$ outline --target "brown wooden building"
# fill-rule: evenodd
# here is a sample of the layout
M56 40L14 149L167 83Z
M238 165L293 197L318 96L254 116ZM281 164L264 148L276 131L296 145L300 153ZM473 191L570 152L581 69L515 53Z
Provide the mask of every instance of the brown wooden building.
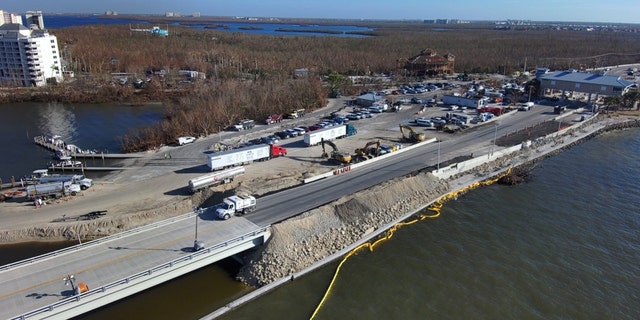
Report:
M454 74L455 56L449 53L442 56L438 56L436 51L432 49L424 49L419 54L404 60L400 60L398 64L399 68L404 68L407 73L419 76L432 76L445 74L449 75Z

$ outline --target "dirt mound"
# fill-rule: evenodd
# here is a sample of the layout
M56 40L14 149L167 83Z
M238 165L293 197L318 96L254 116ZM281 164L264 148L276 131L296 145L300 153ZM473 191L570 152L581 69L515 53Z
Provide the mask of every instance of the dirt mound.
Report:
M248 285L261 286L299 271L357 241L367 234L397 219L445 193L449 189L447 184L430 174L426 173L415 176L399 178L347 197L342 198L334 202L273 226L271 240L266 245L244 258L249 261L240 271L238 278Z

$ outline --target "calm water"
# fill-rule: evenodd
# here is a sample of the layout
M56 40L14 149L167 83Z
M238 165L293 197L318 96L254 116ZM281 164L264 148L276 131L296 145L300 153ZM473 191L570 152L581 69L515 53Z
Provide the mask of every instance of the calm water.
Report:
M377 248L374 253L362 252L346 263L334 289L317 319L628 319L636 319L640 311L640 217L638 210L640 191L637 180L640 175L640 130L634 129L600 136L544 161L537 166L529 183L512 187L494 185L476 190L446 204L440 218L402 228L390 241ZM85 319L110 319L131 316L142 319L172 318L196 319L222 306L251 290L234 281L233 276L239 266L232 261L226 260L86 315ZM336 261L309 275L297 279L223 317L227 319L308 319L327 288L336 266ZM0 248L0 256L4 256L5 249Z
M638 209L640 190L637 179L640 175L640 130L635 129L598 137L541 163L534 172L532 182L513 187L494 185L477 190L445 205L441 217L401 229L392 239L372 253L364 252L345 263L336 287L316 319L615 319L637 319L640 312L640 215ZM308 319L323 295L335 268L333 264L287 285L227 315L223 319L253 319L258 315L263 319Z
M3 147L3 156L0 160L0 178L7 183L12 175L17 179L32 172L33 170L45 168L52 159L51 152L35 144L33 138L40 135L60 135L65 142L76 145L81 148L95 150L99 152L119 152L121 143L121 137L134 128L151 124L162 118L164 107L159 105L138 106L134 107L115 104L95 104L71 105L56 103L23 103L0 105L0 110L2 117L0 128L0 141Z
M325 36L357 38L369 37L361 34L351 34L348 32L364 32L373 31L374 29L367 27L347 25L315 25L281 24L250 22L208 22L203 24L186 24L185 26L197 29L212 28L209 30L216 30L230 32L239 32L251 34L266 35L309 36ZM52 29L76 26L103 24L114 25L112 24L124 25L131 24L132 28L149 28L149 22L145 20L107 18L92 15L82 16L52 15L44 15L44 19L45 27ZM337 33L323 33L318 31L330 30ZM169 32L172 26L176 26L180 24L177 22L169 25ZM295 30L295 32L285 31L279 31L276 29ZM161 29L167 26L160 25Z

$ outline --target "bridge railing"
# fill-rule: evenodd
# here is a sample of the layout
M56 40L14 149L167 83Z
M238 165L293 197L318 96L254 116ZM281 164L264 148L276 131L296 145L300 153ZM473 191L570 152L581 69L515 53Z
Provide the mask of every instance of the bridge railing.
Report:
M190 254L173 260L127 277L88 291L56 302L14 317L10 318L10 320L26 319L46 312L50 312L55 309L71 303L78 302L82 299L106 292L108 290L122 285L126 285L137 279L150 276L156 272L164 269L171 268L187 261L191 261L199 257L208 255L213 251L226 247L233 243L240 242L248 238L256 237L258 235L266 232L271 226L266 226L232 239L194 252Z
M196 212L191 212L152 223L118 233L93 240L61 249L12 263L0 266L0 272L1 272L25 265L28 265L39 261L40 260L49 258L69 253L89 246L93 246L111 241L113 240L122 238L140 232L149 230L177 222L194 216Z

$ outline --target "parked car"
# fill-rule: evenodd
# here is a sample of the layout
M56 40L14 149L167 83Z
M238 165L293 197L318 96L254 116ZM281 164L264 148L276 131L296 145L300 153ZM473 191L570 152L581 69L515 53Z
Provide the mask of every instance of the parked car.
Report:
M191 143L195 141L196 139L195 137L189 136L185 136L183 137L179 137L177 140L178 144L182 146L182 145Z
M336 117L338 118L334 118L332 121L338 125L341 125L346 123L349 122L349 119L345 117Z
M361 116L355 113L350 113L346 115L346 119L347 118L350 120L357 120L361 119Z
M373 107L369 107L368 111L374 113L382 113L384 111L382 107L378 106L371 106Z
M287 139L292 137L292 135L288 132L285 130L277 132L274 134L281 139Z
M297 130L291 129L286 129L282 131L289 133L290 137L294 137L300 135L300 134Z
M298 132L298 135L303 135L307 132L309 131L307 127L297 127L292 129Z
M371 112L364 110L366 111L362 111L358 112L362 115L363 118L372 118L373 116Z
M268 144L277 144L279 141L278 137L274 135L269 135L271 136L262 137L261 139L263 143Z

